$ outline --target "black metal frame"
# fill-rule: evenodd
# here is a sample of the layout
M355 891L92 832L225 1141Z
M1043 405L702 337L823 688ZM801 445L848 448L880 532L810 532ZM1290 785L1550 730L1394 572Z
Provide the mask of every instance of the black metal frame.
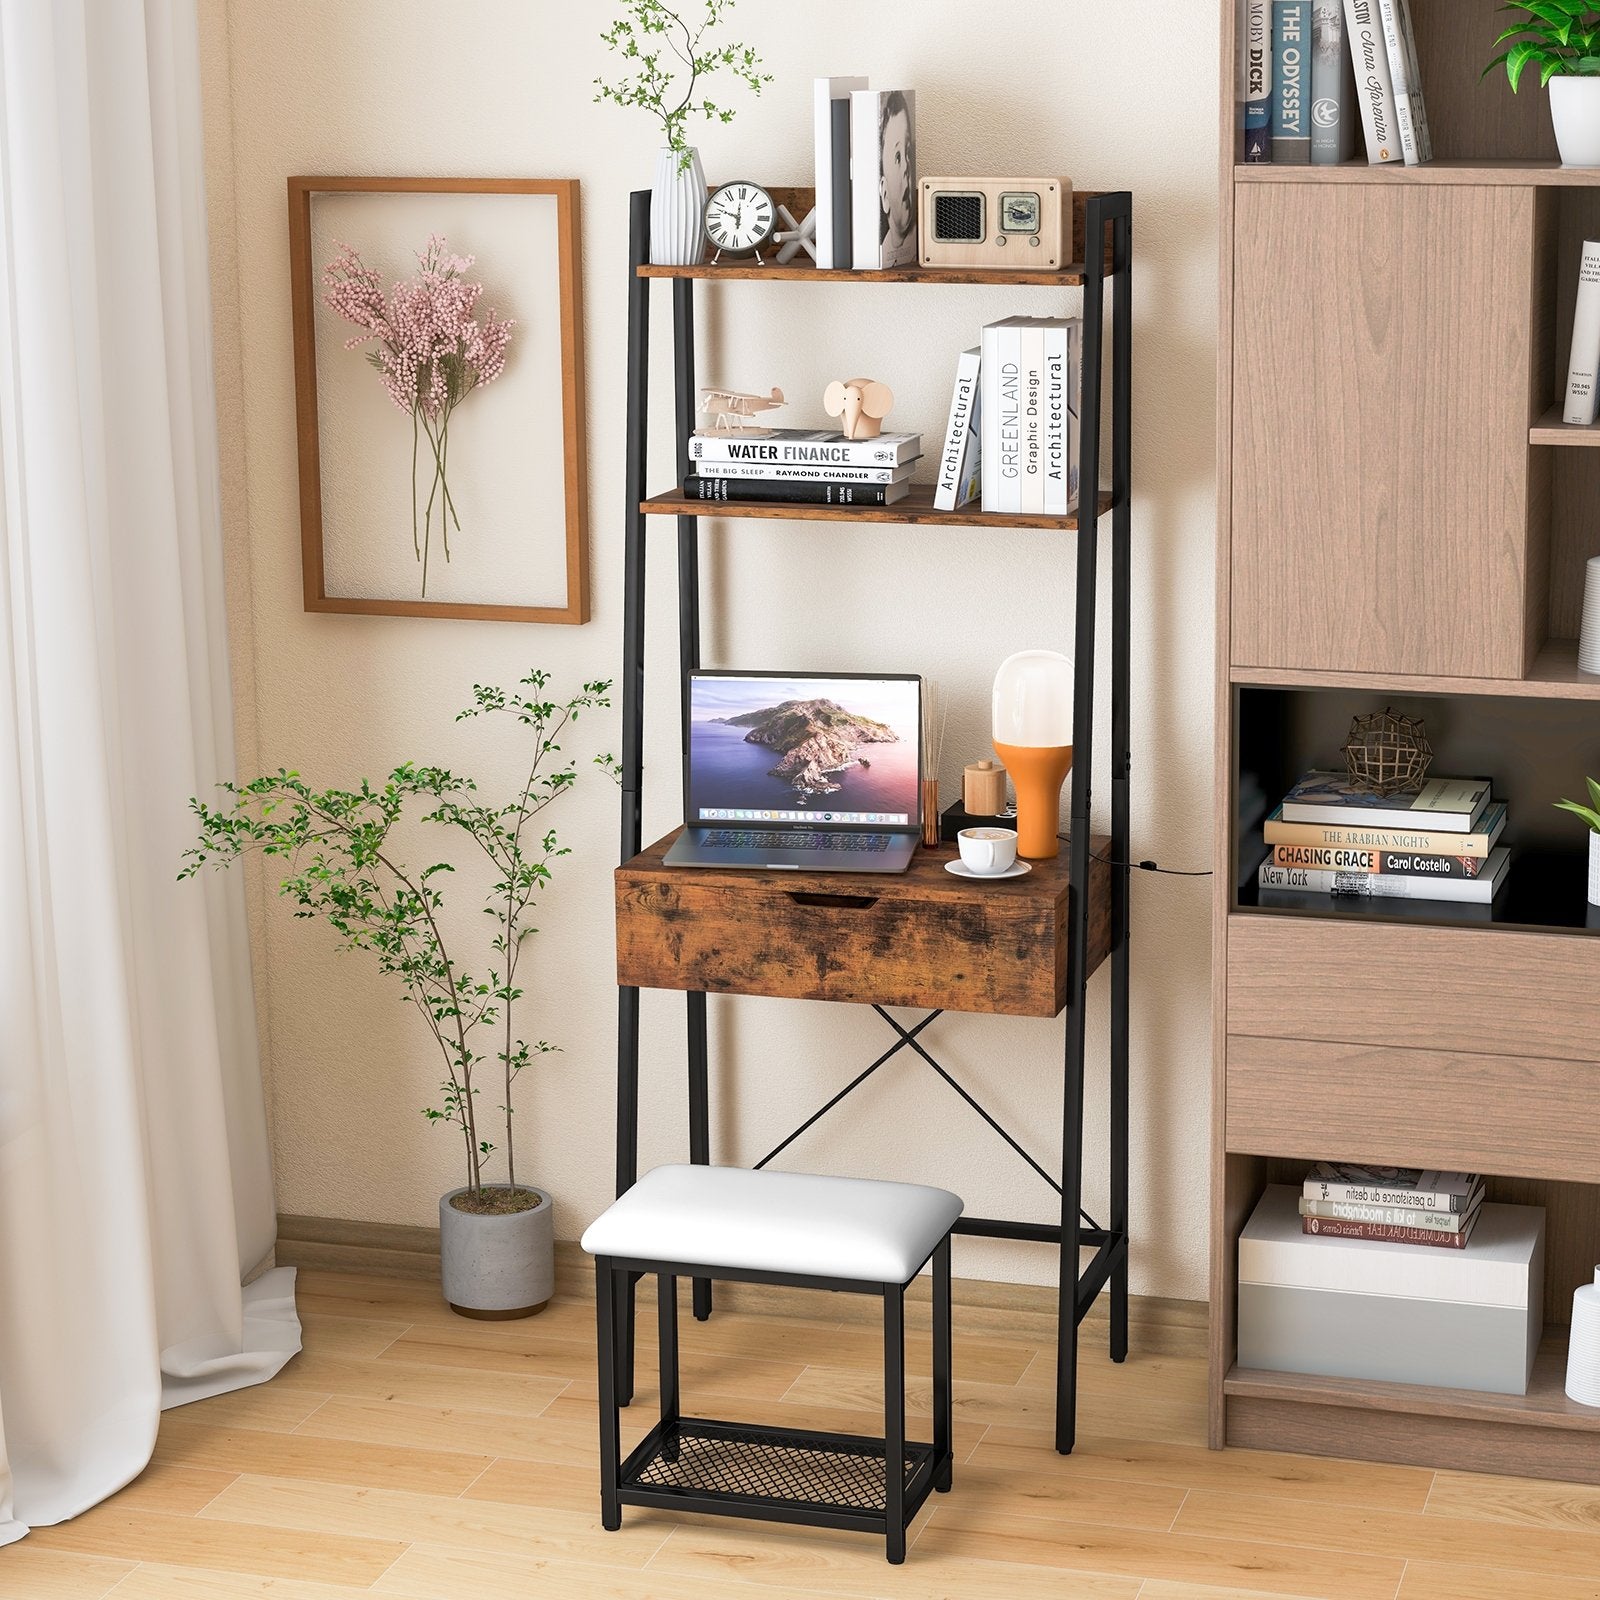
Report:
M1075 1438L1078 1326L1103 1288L1110 1287L1110 1356L1121 1363L1128 1349L1128 1209L1130 906L1130 860L1131 360L1132 196L1122 191L1086 200L1081 437L1084 488L1079 516L1074 614L1075 754L1070 793L1068 1002L1064 1056L1063 1153L1058 1182L917 1042L938 1011L907 1029L877 1007L899 1036L894 1046L765 1158L763 1166L894 1055L907 1047L940 1074L1059 1194L1059 1221L1044 1223L963 1217L958 1233L1055 1244L1059 1254L1056 1448L1070 1454ZM1111 905L1109 1083L1109 1213L1102 1229L1082 1211L1089 899L1100 531L1104 520L1111 527ZM649 192L631 196L624 618L621 860L630 861L643 848L642 821L647 446L650 279L639 273L648 260ZM619 992L617 1194L637 1179L639 1088L639 992L625 987ZM696 1165L710 1162L706 995L687 995L689 1157ZM685 463L695 415L694 280L673 279L677 460ZM700 665L699 518L677 517L680 667L684 676ZM1110 510L1103 514L1094 487L1102 455L1107 291L1110 284ZM631 1275L620 1296L618 1394L624 1404L632 1393L633 1280ZM694 1279L693 1314L703 1321L713 1309L710 1281ZM1078 1269L1080 1247L1096 1251L1087 1268ZM685 758L690 727L685 705L681 710Z
M619 1528L624 1504L881 1533L890 1564L905 1561L907 1529L931 1492L949 1492L953 1481L953 1406L950 1239L947 1234L928 1258L932 1266L933 1443L907 1441L904 1294L910 1282L890 1284L632 1258L596 1257L596 1284L602 1524L609 1532ZM772 1284L881 1297L884 1304L884 1435L879 1438L682 1416L679 1364L677 1280L697 1272L714 1280ZM620 1448L620 1407L630 1385L631 1324L627 1313L636 1279L649 1273L658 1279L660 1419L624 1460ZM759 1489L739 1486L754 1479Z

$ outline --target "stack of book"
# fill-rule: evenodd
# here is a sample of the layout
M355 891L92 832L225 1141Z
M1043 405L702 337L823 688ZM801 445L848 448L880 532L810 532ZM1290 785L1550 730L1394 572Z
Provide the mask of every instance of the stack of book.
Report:
M980 400L977 425L981 438L981 498L984 512L1067 515L1077 507L1080 471L1081 319L1014 317L985 326L979 362Z
M1315 1164L1305 1178L1299 1208L1304 1235L1464 1249L1478 1221L1485 1194L1485 1182L1480 1174L1352 1165L1326 1162Z
M1343 773L1313 771L1305 774L1267 819L1262 834L1270 850L1257 875L1259 890L1437 901L1490 905L1507 878L1510 851L1499 843L1508 819L1505 803L1494 801L1488 779L1428 779L1415 794L1381 796L1358 787Z
M1243 160L1247 163L1338 165L1353 155L1358 122L1364 131L1368 163L1426 164L1433 156L1411 16L1411 0L1242 0L1238 77Z
M890 506L905 498L922 448L920 434L886 433L869 440L849 440L840 432L825 430L776 429L757 432L696 433L690 440L690 470L683 483L686 497L706 501L779 502L828 505Z

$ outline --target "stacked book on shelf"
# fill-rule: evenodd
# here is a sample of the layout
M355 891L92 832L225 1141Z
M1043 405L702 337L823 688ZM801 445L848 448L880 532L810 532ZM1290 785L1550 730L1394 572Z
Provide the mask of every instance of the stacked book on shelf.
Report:
M1264 823L1263 837L1270 850L1256 877L1264 902L1275 891L1490 905L1508 877L1509 851L1501 842L1507 819L1506 804L1494 800L1488 779L1426 779L1417 792L1383 796L1361 788L1344 773L1312 771L1305 774Z
M1428 163L1433 155L1411 15L1411 0L1242 0L1238 93L1244 163L1335 165L1352 158L1360 125L1369 164Z
M1299 1206L1303 1233L1311 1236L1463 1249L1468 1244L1481 1212L1486 1186L1480 1174L1401 1168L1373 1167L1324 1162L1314 1165L1304 1180Z
M909 495L911 477L922 452L920 434L884 433L872 439L852 440L837 431L781 428L757 432L699 432L690 439L690 470L683 485L686 497L708 501L778 502L827 505L892 506Z

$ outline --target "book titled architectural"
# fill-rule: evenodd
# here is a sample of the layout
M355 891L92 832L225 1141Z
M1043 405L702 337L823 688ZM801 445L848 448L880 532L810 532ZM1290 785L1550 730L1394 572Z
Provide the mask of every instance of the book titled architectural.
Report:
M1339 1221L1406 1228L1422 1231L1457 1232L1468 1230L1476 1218L1484 1193L1481 1181L1466 1211L1432 1210L1409 1206L1374 1205L1348 1201L1307 1199L1303 1195L1298 1203L1300 1216L1325 1221Z
M1302 1183L1303 1198L1320 1201L1338 1201L1466 1213L1481 1198L1485 1183L1482 1174L1434 1169L1420 1169L1326 1161L1313 1164Z
M1342 0L1312 0L1311 107L1311 160L1314 165L1339 165L1354 155L1358 113L1354 101L1354 82Z
M1022 381L1019 319L1009 319L984 327L981 358L982 508L985 512L1004 514L1021 512Z
M1416 794L1379 795L1358 786L1345 773L1313 771L1304 775L1281 803L1281 815L1287 822L1351 824L1391 828L1421 825L1435 831L1469 833L1489 805L1491 785L1488 779L1427 779Z
M964 351L958 360L946 432L940 456L934 503L936 510L952 510L969 503L981 494L980 380L982 347Z
M1272 157L1274 164L1309 164L1311 159L1310 78L1310 24L1311 0L1273 0L1274 55L1273 80Z
M1378 0L1379 15L1389 61L1395 106L1396 125L1405 164L1416 165L1431 162L1433 154L1411 17L1410 0Z
M786 503L828 505L889 506L909 496L910 486L906 483L876 485L828 481L814 482L717 479L688 474L682 486L685 497L704 501Z
M1457 1232L1444 1232L1410 1227L1303 1217L1302 1232L1306 1235L1394 1244L1418 1245L1457 1250L1465 1249L1472 1236L1472 1226ZM1475 1227L1476 1213L1471 1221Z
M849 440L836 430L772 429L762 437L749 437L734 433L696 433L689 441L690 460L756 463L789 466L901 467L922 455L922 435L910 433L886 433L869 440Z
M857 467L833 465L822 467L776 465L759 463L703 461L696 462L696 470L700 477L740 480L849 482L867 484L890 484L909 481L915 470L915 462L899 467Z
M1270 163L1272 159L1272 0L1243 0L1242 42L1244 69L1244 127L1243 160L1248 164Z
M878 91L858 88L852 91L850 119L853 266L857 270L886 270L916 264L918 252L918 196L916 176L915 92L910 90Z
M1046 407L1044 513L1065 516L1078 506L1080 470L1080 429L1082 324L1080 319L1052 319L1045 322L1045 403Z
M1475 829L1468 834L1436 829L1425 823L1415 827L1388 828L1375 826L1360 817L1340 823L1296 823L1283 820L1281 805L1272 811L1263 825L1263 836L1269 845L1305 845L1468 856L1480 859L1485 858L1504 832L1507 816L1506 803L1494 801L1485 809Z
M1581 258L1563 420L1569 424L1588 426L1595 422L1600 405L1600 241L1585 241Z
M1479 857L1396 851L1359 847L1291 844L1280 844L1273 847L1271 861L1274 866L1350 872L1406 874L1421 877L1470 879L1481 876L1486 859Z
M1361 109L1369 165L1401 162L1404 158L1398 136L1392 79L1386 45L1376 9L1376 0L1344 0L1346 21L1354 67L1357 99Z
M1273 890L1284 889L1324 894L1389 899L1429 900L1470 904L1490 904L1506 878L1510 855L1503 847L1491 852L1480 875L1472 879L1438 878L1400 874L1305 869L1276 866L1270 860L1262 863L1257 875L1258 888Z
M841 102L845 107L846 159L848 164L848 107L851 91L870 87L866 77L817 78L814 83L814 168L816 219L815 237L818 269L849 268L853 257L847 247L840 259L835 254L835 206L834 105ZM848 216L849 195L847 184L844 199Z

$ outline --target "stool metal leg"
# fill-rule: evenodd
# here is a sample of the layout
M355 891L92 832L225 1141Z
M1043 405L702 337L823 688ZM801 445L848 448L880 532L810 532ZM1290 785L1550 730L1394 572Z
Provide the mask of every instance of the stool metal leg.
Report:
M891 1565L904 1563L906 1552L904 1506L905 1402L904 1286L887 1284L884 1291L885 1480L886 1554Z
M597 1328L599 1433L602 1524L607 1531L615 1531L621 1526L620 1485L620 1421L618 1407L618 1335L617 1276L608 1258L596 1257L596 1322Z
M953 1354L951 1288L951 1244L948 1235L934 1254L932 1266L933 1288L933 1319L932 1338L935 1471L934 1485L936 1492L949 1492L953 1481Z
M657 1274L659 1322L658 1348L659 1352L660 1414L663 1423L676 1423L680 1416L680 1394L678 1332L677 1277L669 1274ZM666 1460L675 1462L678 1457L678 1441L673 1437L664 1444L663 1453Z

